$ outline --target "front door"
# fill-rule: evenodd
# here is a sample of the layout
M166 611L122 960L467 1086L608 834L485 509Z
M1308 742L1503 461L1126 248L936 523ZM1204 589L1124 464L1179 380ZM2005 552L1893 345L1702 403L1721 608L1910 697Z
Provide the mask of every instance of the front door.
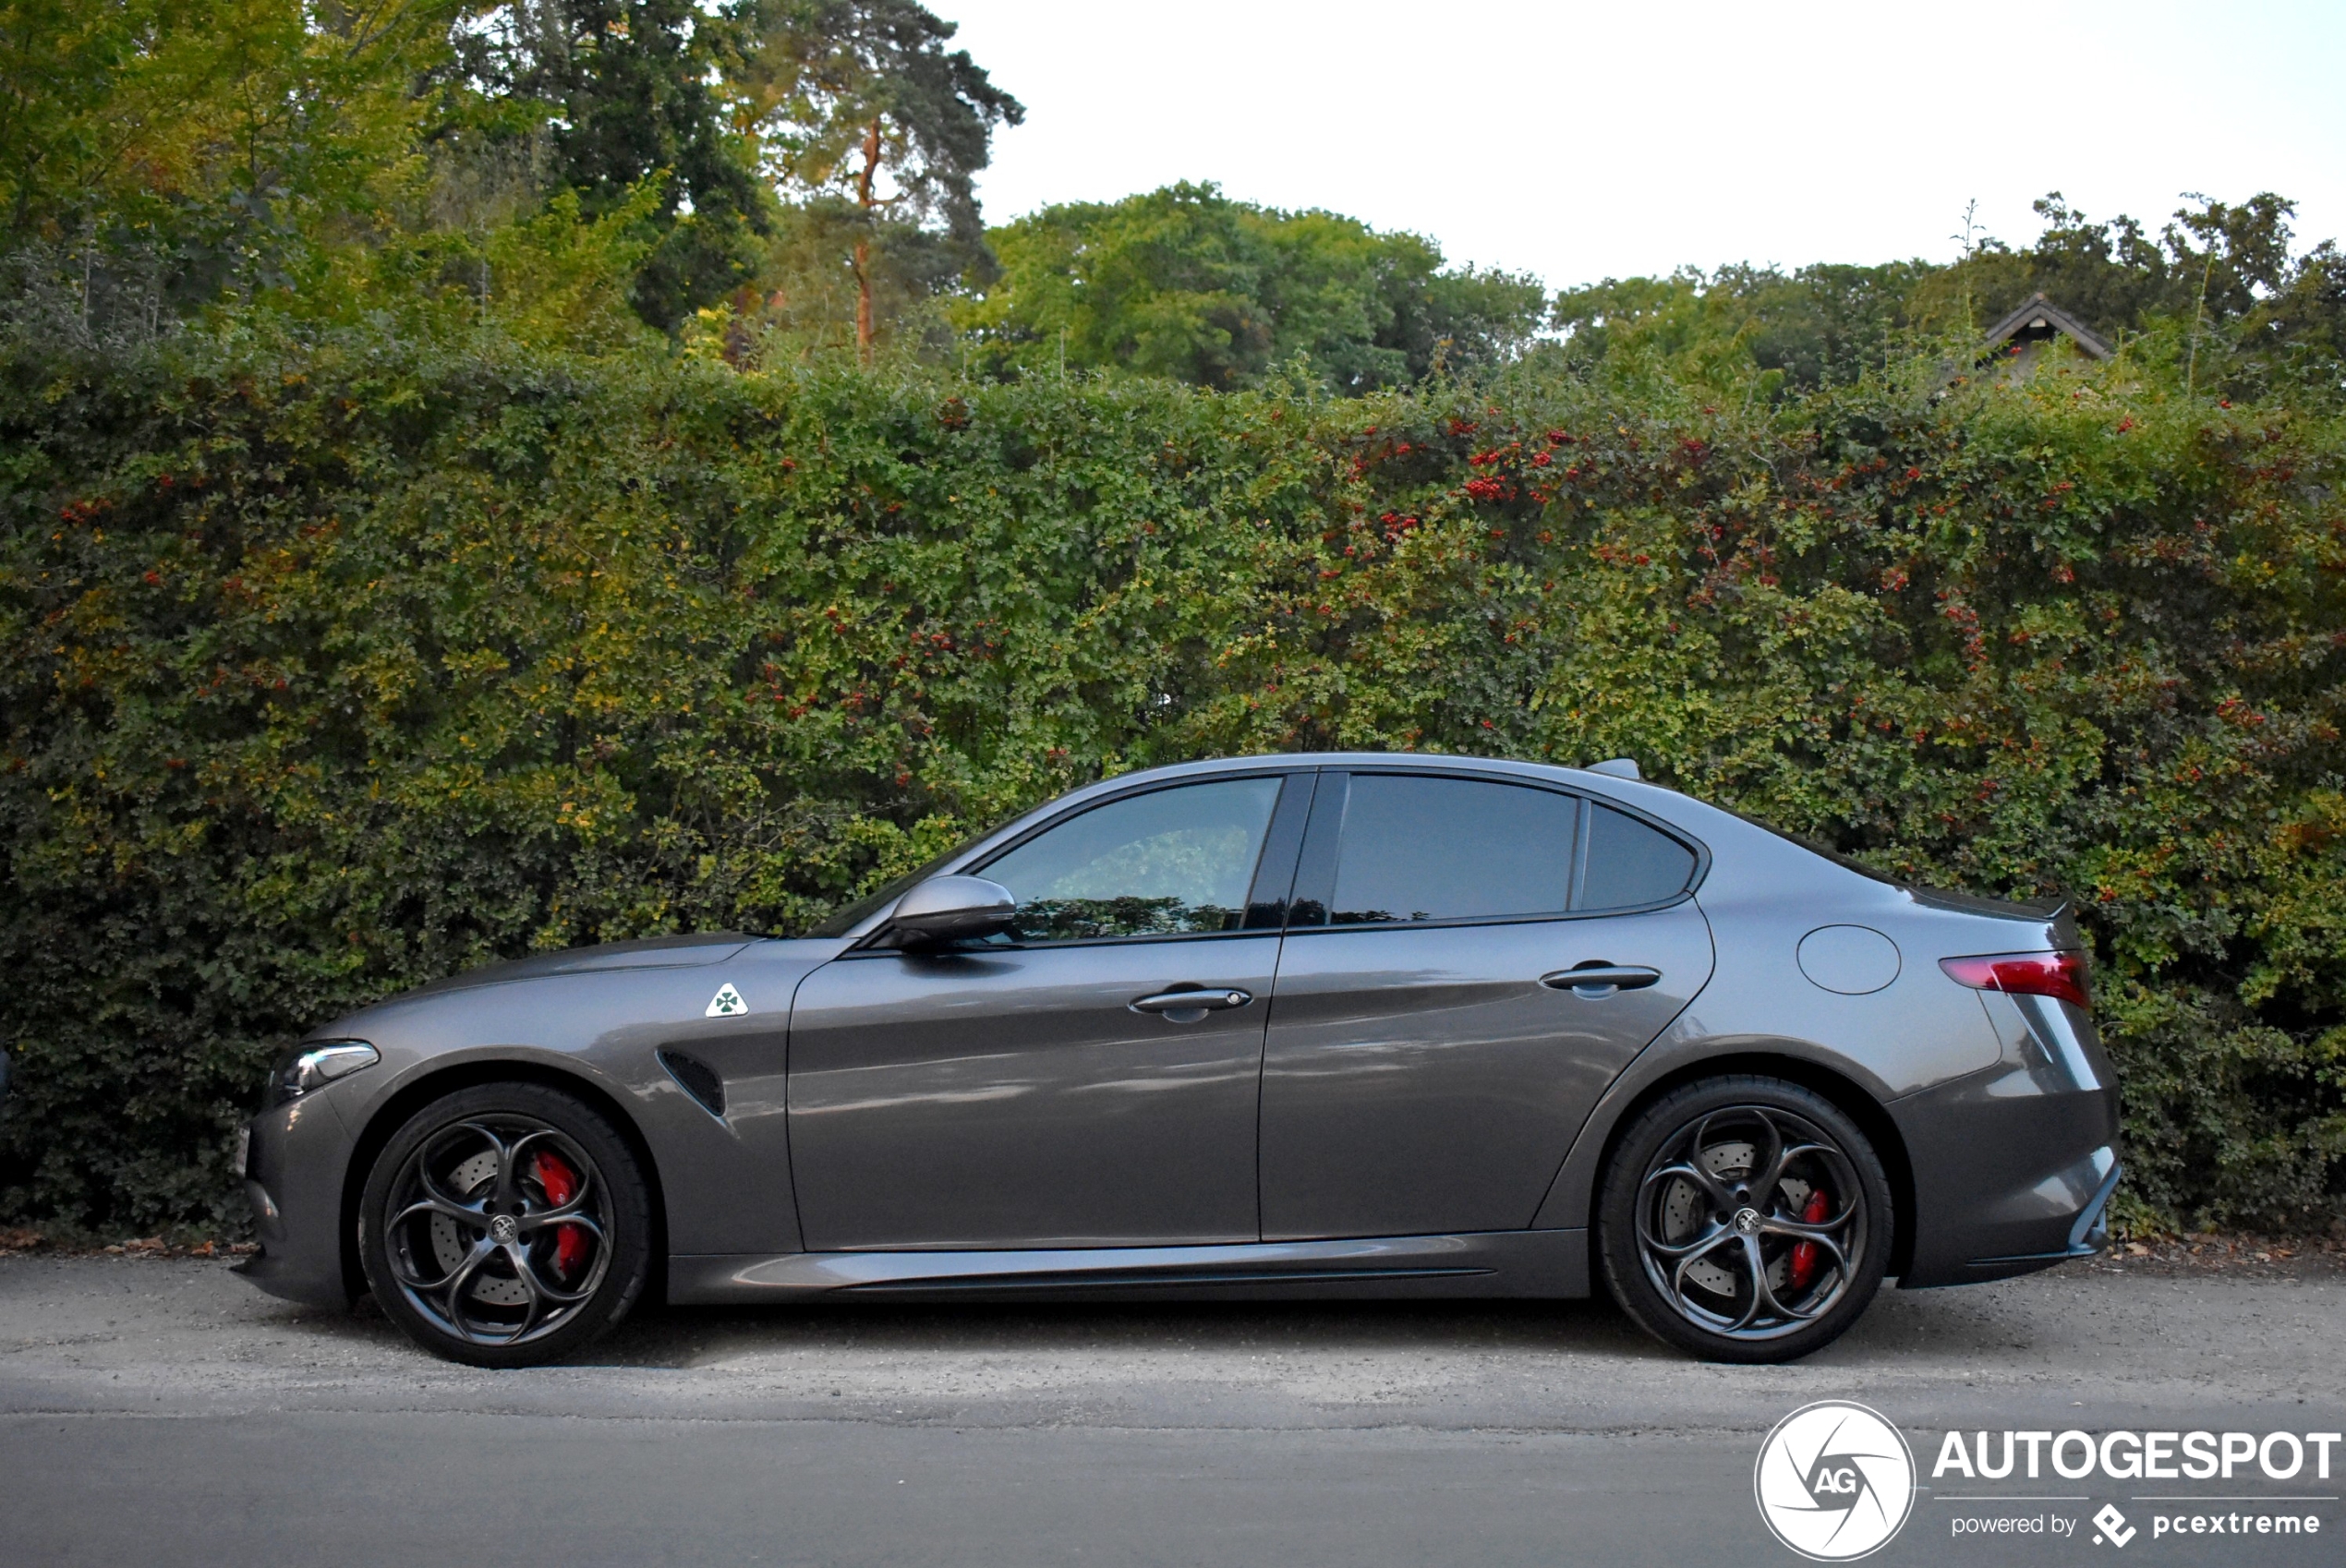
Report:
M1482 778L1358 770L1323 775L1303 856L1266 1045L1261 1125L1262 1209L1265 1240L1519 1229L1530 1224L1574 1136L1604 1087L1700 990L1712 970L1708 924L1685 891L1697 863L1693 852L1639 819L1564 791Z
M1008 886L1021 904L1013 935L942 952L877 950L846 956L812 973L797 993L788 1051L791 1159L807 1248L1014 1248L1252 1241L1258 1236L1255 1117L1264 1035L1280 941L1278 926L1312 783L1308 774L1214 778L1119 798L1057 820L971 871Z

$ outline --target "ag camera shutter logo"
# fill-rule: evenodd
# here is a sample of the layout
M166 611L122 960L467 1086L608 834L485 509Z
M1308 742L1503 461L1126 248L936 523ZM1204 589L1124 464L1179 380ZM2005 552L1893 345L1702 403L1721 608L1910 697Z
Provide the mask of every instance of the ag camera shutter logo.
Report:
M1777 1424L1763 1441L1755 1469L1755 1497L1763 1521L1781 1542L1800 1556L1820 1562L1846 1562L1867 1556L1895 1538L1911 1511L1916 1467L1911 1451L1898 1429L1871 1408L1847 1402L1823 1401L1801 1407Z

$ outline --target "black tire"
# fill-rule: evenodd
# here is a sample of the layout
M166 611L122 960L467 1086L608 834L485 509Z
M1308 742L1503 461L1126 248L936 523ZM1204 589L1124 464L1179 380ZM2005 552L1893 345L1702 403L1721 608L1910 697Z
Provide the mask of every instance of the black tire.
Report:
M527 1367L574 1355L619 1323L644 1291L652 1265L652 1213L647 1183L631 1149L602 1116L570 1094L536 1083L498 1083L459 1090L422 1108L394 1133L374 1162L358 1209L358 1248L369 1284L384 1312L421 1346L451 1360L485 1368Z
M1894 1242L1894 1204L1880 1158L1857 1125L1829 1100L1795 1083L1755 1074L1703 1080L1671 1092L1639 1115L1619 1140L1606 1170L1598 1205L1598 1250L1609 1289L1626 1312L1653 1336L1707 1360L1778 1364L1806 1356L1835 1339L1862 1314L1880 1286Z

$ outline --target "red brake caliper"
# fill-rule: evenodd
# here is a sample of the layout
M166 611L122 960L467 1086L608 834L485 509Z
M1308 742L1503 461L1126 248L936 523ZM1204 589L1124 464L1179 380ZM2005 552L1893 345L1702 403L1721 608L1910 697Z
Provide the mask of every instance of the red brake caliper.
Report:
M550 1203L558 1208L570 1201L579 1189L576 1174L560 1157L541 1152L537 1157L537 1175ZM565 1224L556 1227L556 1266L566 1276L574 1272L586 1254L587 1236L582 1226Z
M1804 1288L1810 1283L1818 1269L1821 1250L1816 1243L1804 1240L1796 1243L1791 1251L1788 1268L1790 1285L1796 1289ZM1801 1214L1802 1223L1813 1224L1824 1220L1830 1212L1828 1196L1820 1187L1813 1188Z

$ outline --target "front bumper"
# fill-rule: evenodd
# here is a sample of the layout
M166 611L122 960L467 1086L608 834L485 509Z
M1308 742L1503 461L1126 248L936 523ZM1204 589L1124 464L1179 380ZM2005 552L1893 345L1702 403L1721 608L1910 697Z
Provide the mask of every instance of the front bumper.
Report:
M352 1140L345 1122L332 1105L332 1087L260 1114L247 1127L245 1186L260 1249L235 1269L268 1293L308 1305L346 1309L353 1297L344 1258L342 1195Z

